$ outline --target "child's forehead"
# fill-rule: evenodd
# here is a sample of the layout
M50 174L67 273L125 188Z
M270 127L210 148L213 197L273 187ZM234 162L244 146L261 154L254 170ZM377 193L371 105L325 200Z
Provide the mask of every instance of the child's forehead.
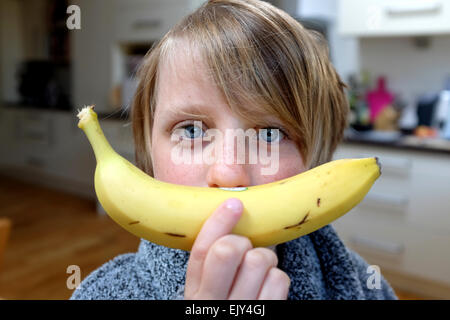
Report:
M165 116L172 118L184 115L191 115L195 118L215 120L219 119L221 115L213 112L208 112L209 108L223 110L226 105L227 110L232 112L233 115L243 120L247 123L256 123L261 125L265 125L277 123L286 126L275 111L270 108L263 108L250 100L251 93L248 92L249 96L241 91L242 95L237 98L242 101L232 108L226 103L220 86L215 80L215 76L222 68L211 69L202 53L203 49L186 39L171 39L162 51L162 56L160 60L160 82L163 78L164 94L171 94L162 99L165 103L159 106L164 109ZM220 100L222 108L218 108L215 102ZM232 79L233 82L238 79ZM189 97L192 99L185 99Z
M273 113L261 111L256 108L251 117L245 116L245 113L241 113L239 109L232 110L228 105L220 105L222 106L203 104L192 104L187 101L183 103L173 104L168 104L163 106L163 110L160 114L162 118L169 120L176 118L180 118L189 117L195 120L209 121L211 123L217 123L222 120L228 121L229 117L233 117L238 119L246 125L273 125L286 126L280 118Z
M159 64L159 69L174 74L185 72L191 73L193 71L207 73L208 68L204 56L198 46L186 39L172 39L167 41L161 53Z

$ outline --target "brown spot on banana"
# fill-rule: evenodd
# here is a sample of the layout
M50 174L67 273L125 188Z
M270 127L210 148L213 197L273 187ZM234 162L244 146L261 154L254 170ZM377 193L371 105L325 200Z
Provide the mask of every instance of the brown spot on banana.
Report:
M172 233L164 233L167 235L175 237L179 237L183 238L187 236L185 235L178 234Z
M321 198L317 198L317 207L320 207Z
M131 225L132 225L140 223L140 221L133 221L128 224Z
M308 212L305 216L299 223L289 226L288 226L284 228L285 230L297 227L305 223L307 218L308 217L310 212L308 210Z

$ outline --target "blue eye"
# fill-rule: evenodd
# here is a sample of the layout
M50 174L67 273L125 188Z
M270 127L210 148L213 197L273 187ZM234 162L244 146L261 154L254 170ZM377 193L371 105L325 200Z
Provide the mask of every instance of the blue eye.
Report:
M260 138L269 143L278 142L282 140L285 134L284 133L281 129L273 127L267 127L269 128L264 128L259 130L258 134Z
M183 126L180 128L184 129L183 134L183 138L185 137L188 139L194 139L205 136L204 135L204 133L202 134L201 133L203 130L203 129L197 126L190 124L188 125ZM184 134L186 133L187 135L185 136ZM200 136L199 134L200 134L202 135Z

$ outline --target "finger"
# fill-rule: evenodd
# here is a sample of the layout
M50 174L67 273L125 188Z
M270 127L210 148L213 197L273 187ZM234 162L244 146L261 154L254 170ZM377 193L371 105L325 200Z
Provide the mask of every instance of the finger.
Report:
M256 248L247 252L234 283L229 298L231 300L256 300L266 277L270 269L277 266L278 262L278 258L272 250L265 248Z
M206 221L202 227L192 247L186 273L185 296L192 296L198 289L200 285L203 266L205 260L208 252L212 244L217 240L225 235L230 233L242 214L243 208L242 202L236 198L230 198L219 206L214 212Z
M246 252L252 249L252 243L248 238L237 235L231 234L223 237L214 243L209 251L204 264L202 277L200 287L197 294L199 299L214 299L225 300L228 296L237 271L244 258Z
M271 268L265 280L260 293L259 292L258 300L286 300L288 296L290 284L291 280L287 274L278 268Z

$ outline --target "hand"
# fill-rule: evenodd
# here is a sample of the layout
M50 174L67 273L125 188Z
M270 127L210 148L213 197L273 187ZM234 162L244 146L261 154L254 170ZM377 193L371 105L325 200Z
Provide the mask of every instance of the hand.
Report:
M248 238L230 233L242 215L243 207L242 202L238 199L232 198L221 204L204 224L193 245L187 267L185 290L184 295L185 299L214 299L223 300L228 299L232 300L243 299L252 300L287 299L290 283L290 279L286 273L277 268L278 260L277 255L271 250L267 248L254 248Z

